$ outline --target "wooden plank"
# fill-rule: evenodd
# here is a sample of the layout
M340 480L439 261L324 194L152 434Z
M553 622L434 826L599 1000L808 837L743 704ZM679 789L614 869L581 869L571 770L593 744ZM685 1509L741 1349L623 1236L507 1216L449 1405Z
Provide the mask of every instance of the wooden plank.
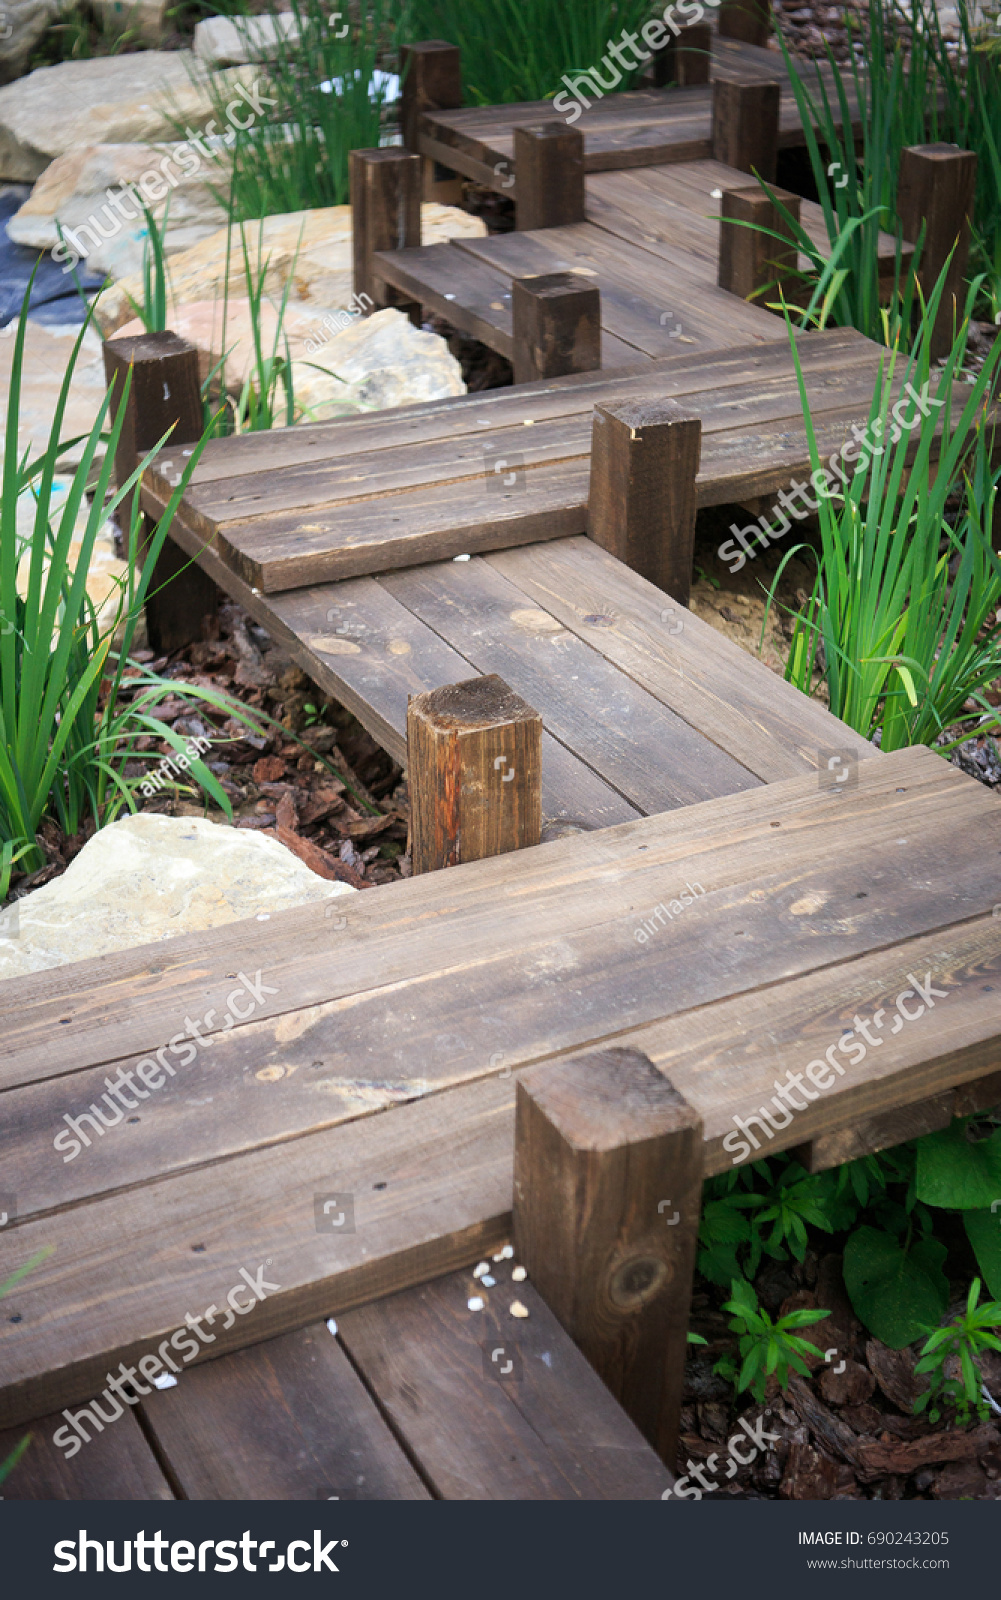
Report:
M353 1360L441 1498L448 1500L657 1500L673 1480L558 1323L530 1282L511 1283L509 1262L495 1266L497 1288L485 1289L467 1272L356 1309L339 1320L340 1335ZM528 1317L512 1319L507 1307L517 1299L526 1307ZM467 1302L475 1297L485 1301L483 1310L471 1311Z
M471 265L455 247L454 240L441 244L375 253L372 266L384 282L448 321L463 333L484 343L510 361L512 353L510 286L503 276L484 266Z
M861 761L879 754L872 744L851 733L820 704L774 676L748 670L748 654L691 613L666 605L663 593L628 571L590 541L580 538L490 555L485 561L636 682L767 783L817 768L819 751L848 746Z
M254 1152L236 1167L225 1162L197 1174L188 1173L17 1228L16 1265L45 1243L55 1243L56 1253L19 1284L8 1303L23 1321L0 1323L0 1419L4 1427L101 1393L108 1371L153 1353L193 1316L202 1316L243 1282L244 1267L265 1293L226 1331L220 1321L199 1354L221 1355L460 1267L501 1244L510 1228L510 1082L491 1080L445 1097L401 1108L351 1127L294 1140L291 1145ZM355 1231L339 1235L316 1228L316 1196L353 1194ZM183 1384L189 1370L183 1348L173 1345ZM4 1239L4 1261L9 1260L13 1236Z
M28 1432L32 1436L29 1447L2 1486L3 1501L52 1500L110 1501L169 1501L175 1498L134 1416L127 1411L116 1423L94 1433L87 1448L59 1411L34 1419L28 1425L0 1430L0 1461L4 1460ZM59 1446L53 1442L53 1435L62 1432Z
M384 576L378 581L425 623L454 642L482 673L496 672L542 714L547 730L643 812L660 811L756 786L758 780L609 665L575 634L566 630L547 613L525 603L525 595L488 564L476 559L460 564L448 563L409 569ZM575 684L572 696L565 691L567 682Z
M428 1500L430 1496L324 1320L310 1326L184 1371L175 1387L151 1394L142 1403L144 1418L186 1500Z
M863 831L873 850L895 838L912 814L929 834L979 824L987 796L946 762L920 748L862 761L848 789L833 796L811 774L618 828L585 834L496 861L470 864L445 880L434 876L375 888L350 899L351 919L331 961L331 927L323 906L310 906L237 925L243 971L265 970L278 995L264 994L254 1020L228 1031L226 1049L273 1018L373 988L394 992L401 981L434 969L435 959L446 972L460 955L475 966L489 952L502 959L524 944L524 923L510 911L530 903L532 936L543 943L578 923L586 928L626 917L682 865L710 894L772 877L776 868L776 823L783 829L780 855L787 882L812 873ZM201 1029L206 1036L219 1036L233 974L234 927L225 926L10 981L0 989L4 1007L0 1032L0 1087L6 1089L65 1076L67 1036L74 1038L74 1068L79 1072L154 1050L173 1035L184 1012L217 1016ZM855 907L852 926L871 921L870 934L877 942L887 930L873 907ZM980 897L957 889L947 903L958 915L976 915ZM312 1040L284 1039L284 1060L305 1059ZM431 957L418 936L426 926L436 925L435 957ZM625 944L636 961L630 921ZM595 883L601 884L601 904L595 907ZM24 1193L21 1216L33 1209Z
M876 1116L861 1119L850 1126L828 1134L796 1148L795 1154L807 1172L814 1173L855 1160L949 1126L954 1115L955 1091L948 1091Z

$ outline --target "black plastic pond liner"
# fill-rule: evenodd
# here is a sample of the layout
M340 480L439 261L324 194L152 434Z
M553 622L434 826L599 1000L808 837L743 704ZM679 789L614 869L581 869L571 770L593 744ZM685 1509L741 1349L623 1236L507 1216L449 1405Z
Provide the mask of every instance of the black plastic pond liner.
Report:
M6 224L30 194L30 187L25 185L9 185L0 194L0 327L5 327L19 314L32 271L38 261L28 314L33 320L51 325L81 323L86 310L76 284L89 294L101 288L104 276L88 271L82 263L71 273L64 272L62 265L52 259L50 252L18 245L8 238Z

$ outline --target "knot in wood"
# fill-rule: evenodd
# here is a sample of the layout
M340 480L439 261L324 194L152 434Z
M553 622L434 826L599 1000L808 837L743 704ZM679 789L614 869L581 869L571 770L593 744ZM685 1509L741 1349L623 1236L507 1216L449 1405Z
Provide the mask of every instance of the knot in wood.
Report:
M613 1271L609 1286L609 1296L613 1304L620 1309L637 1310L646 1304L670 1282L674 1274L673 1264L661 1257L647 1254L633 1256L619 1263Z

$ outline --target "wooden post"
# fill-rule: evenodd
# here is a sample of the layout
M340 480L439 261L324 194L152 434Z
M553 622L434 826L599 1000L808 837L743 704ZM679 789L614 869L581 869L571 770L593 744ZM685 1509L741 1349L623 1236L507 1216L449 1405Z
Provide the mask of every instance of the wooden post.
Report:
M413 875L509 852L539 843L541 831L541 716L497 676L489 675L419 694L408 701L407 727Z
M674 1471L703 1173L702 1120L643 1053L613 1048L525 1070L518 1076L514 1168L514 1238L516 1255L542 1297L669 1468Z
M593 422L587 534L600 546L686 607L689 603L696 511L696 482L701 450L701 420L671 400L648 400L595 406Z
M718 9L718 30L721 37L730 38L763 48L767 47L771 26L771 9L770 0L723 0Z
M413 154L420 154L421 119L427 111L457 109L463 104L461 53L458 47L442 40L430 40L402 47L400 54L401 97L400 120L404 147ZM422 158L423 176L422 191L425 199L442 203L459 203L461 199L461 179L449 168L432 159Z
M574 224L585 221L584 142L582 132L556 119L533 128L516 127L514 131L516 226L521 231Z
M713 158L742 172L754 172L771 184L775 181L777 161L780 91L779 82L750 82L718 76L713 82Z
M721 201L718 285L746 300L756 291L770 284L774 286L772 293L756 301L764 308L767 299L778 300L781 292L789 299L800 282L793 275L798 261L798 251L791 224L763 190L756 185L724 190ZM798 223L800 216L801 197L784 190L774 189L774 193ZM783 234L788 244L773 237L775 232Z
M352 209L353 285L356 295L366 294L380 307L395 306L413 316L415 303L405 299L401 293L378 275L373 258L375 252L417 247L421 244L421 159L416 155L403 152L397 147L351 151L349 159L350 195Z
M514 383L518 383L600 369L601 364L601 311L599 290L584 277L572 272L561 272L513 280L512 289Z
M931 354L933 358L946 354L952 346L954 325L958 326L962 313L977 165L977 155L947 143L904 148L901 153L898 187L898 213L904 238L914 244L924 222L925 234L917 273L925 298L929 296L954 245L955 249L949 269L932 339Z
M680 36L672 39L661 49L655 52L652 70L654 86L660 89L669 85L688 86L705 84L710 81L711 51L712 34L709 24L689 24Z
M204 428L197 348L171 332L156 332L106 341L103 348L106 379L116 387L111 411L117 420L128 372L132 368L132 383L115 458L116 483L124 483L140 461L172 426L170 450L199 441ZM169 653L205 635L206 621L216 613L219 595L216 584L167 536L154 568L145 609L150 647L159 653ZM119 504L119 520L127 541L133 513L139 506L139 486ZM150 518L141 518L137 556L144 562L153 526ZM183 459L178 454L177 471L183 470Z

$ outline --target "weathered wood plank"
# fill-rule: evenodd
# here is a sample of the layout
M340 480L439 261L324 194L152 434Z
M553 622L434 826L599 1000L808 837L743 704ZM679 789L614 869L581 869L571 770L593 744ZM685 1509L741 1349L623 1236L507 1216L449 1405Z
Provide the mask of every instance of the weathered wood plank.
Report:
M673 1480L529 1282L511 1283L509 1261L491 1267L498 1277L497 1287L485 1290L468 1271L356 1309L339 1320L340 1335L367 1382L442 1499L533 1500L658 1499ZM517 1300L529 1314L517 1320L507 1310ZM476 1296L485 1302L483 1310L469 1310L468 1301Z
M0 1461L4 1460L28 1432L32 1439L27 1451L4 1483L2 1497L6 1501L38 1500L123 1501L170 1501L175 1497L133 1415L127 1414L92 1437L87 1448L59 1411L33 1419L28 1425L0 1430ZM53 1443L53 1435L61 1432L60 1444Z
M186 1500L426 1500L431 1498L326 1323L322 1322L185 1370L175 1388L152 1393L141 1403L144 1417Z

